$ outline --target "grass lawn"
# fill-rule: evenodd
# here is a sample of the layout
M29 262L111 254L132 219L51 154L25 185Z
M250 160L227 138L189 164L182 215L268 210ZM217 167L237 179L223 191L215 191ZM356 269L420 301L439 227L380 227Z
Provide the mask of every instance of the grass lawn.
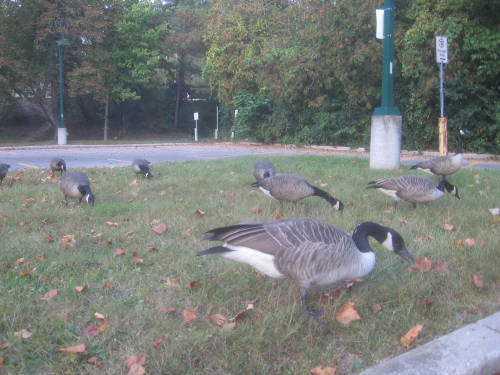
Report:
M253 181L251 171L256 158L154 164L152 180L137 178L129 168L87 169L96 199L95 209L73 203L66 208L55 177L51 179L47 170L11 170L0 189L0 374L127 374L126 360L134 355L146 357L142 366L148 374L307 374L317 366L337 367L337 375L356 373L384 358L408 351L399 339L416 324L424 325L415 347L500 309L500 279L498 267L500 221L487 210L500 204L500 171L463 169L448 179L459 187L461 201L448 195L435 202L414 208L402 201L397 211L392 211L392 199L374 190L365 190L366 183L374 178L390 176L391 172L369 170L367 160L318 156L270 157L279 172L297 172L344 202L344 213L337 213L325 200L315 197L284 206L283 217L308 217L328 222L351 233L358 223L371 220L400 231L412 256L429 258L433 267L426 272L410 269L410 265L372 241L378 259L375 269L365 280L333 299L319 298L331 289L312 288L310 303L323 310L332 331L324 335L316 323L301 314L299 292L291 280L278 281L259 275L248 266L215 256L195 257L196 253L213 245L200 239L208 229L240 222L274 220L280 205L250 186ZM344 328L334 317L346 302L354 302L361 319ZM232 325L218 326L209 317L216 313L230 319L246 309L250 300L254 307ZM74 235L74 247L62 247L61 238ZM82 343L81 353L56 352ZM164 222L169 228L160 235L151 230ZM473 274L483 282L483 288L473 283ZM444 223L453 225L453 231L443 229ZM409 174L407 167L394 174Z

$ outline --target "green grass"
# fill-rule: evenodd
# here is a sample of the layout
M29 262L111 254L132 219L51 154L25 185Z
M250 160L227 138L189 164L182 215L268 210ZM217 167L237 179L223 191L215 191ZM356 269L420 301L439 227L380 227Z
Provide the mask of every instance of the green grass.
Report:
M278 281L257 275L250 267L214 256L197 258L195 254L211 245L201 240L203 233L214 227L241 222L273 220L280 205L249 186L253 181L251 170L256 158L241 158L196 162L155 164L151 180L137 179L129 168L87 169L97 201L93 210L86 205L65 207L55 179L49 179L47 170L11 171L0 188L0 343L9 343L0 353L4 361L0 374L79 374L90 373L123 374L127 372L124 361L132 355L146 354L146 372L152 374L307 374L312 367L336 364L340 375L358 372L377 361L407 351L398 341L415 323L424 325L419 345L496 311L500 308L498 253L499 224L487 209L498 205L500 175L499 171L463 169L448 179L460 188L461 201L447 195L438 201L413 208L403 201L396 212L387 209L393 204L389 197L364 188L372 178L389 176L391 172L369 170L367 160L329 157L271 157L278 171L299 173L345 202L345 210L341 215L319 198L308 198L297 204L284 204L284 217L309 217L333 224L351 233L359 222L370 220L392 227L401 233L414 257L427 256L435 265L449 260L449 273L407 271L409 265L375 243L377 267L364 281L332 301L320 301L320 294L329 290L312 288L311 303L322 309L332 332L323 334L316 323L300 315L298 291L290 280ZM220 329L208 317L216 312L230 318L246 308L246 301L258 299L255 308L231 330ZM335 322L335 313L347 301L353 301L362 319L345 328ZM85 327L97 324L94 312L103 313L112 324L95 337L86 338ZM54 353L58 349L78 344L85 343L86 351L80 354ZM72 249L61 248L60 239L69 233L75 236L76 246ZM183 310L195 310L198 318L186 325L183 320ZM155 220L167 223L168 229L162 236L154 233ZM485 286L480 290L472 283L472 273L480 276ZM51 289L57 289L59 294L47 302L40 299ZM168 277L177 279L181 287L176 290L165 285ZM26 328L34 335L26 340L14 334ZM474 236L475 246L466 248L458 242ZM198 279L202 286L188 290L183 285ZM453 233L442 229L445 219L456 227ZM89 288L81 293L74 292L74 286L88 284ZM98 357L100 368L86 362L90 357ZM176 312L164 315L160 307L174 307ZM132 255L135 250L144 264L135 264ZM116 248L125 249L126 255L113 257ZM381 312L374 314L374 304L382 304ZM22 270L32 270L31 275L21 276ZM100 247L102 241L112 241L110 246ZM105 225L107 221L118 223L117 227ZM12 265L23 256L24 264ZM205 211L204 217L195 213L196 209ZM424 303L425 298L434 302L429 306ZM51 234L55 242L44 240ZM410 173L404 168L397 175Z

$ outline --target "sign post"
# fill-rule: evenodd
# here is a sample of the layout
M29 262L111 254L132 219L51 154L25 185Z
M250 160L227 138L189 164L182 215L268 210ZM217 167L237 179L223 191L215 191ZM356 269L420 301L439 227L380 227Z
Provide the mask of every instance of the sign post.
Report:
M194 135L195 141L198 141L198 132L197 123L199 116L198 117L198 112L195 112L194 114L195 126L194 131Z
M63 81L63 65L62 67L63 62L62 57L62 47L70 44L65 40L57 41L59 58L59 88L60 102L59 106L60 116L60 123L58 129L58 144L63 145L67 144L67 132L64 123L63 97L63 90L64 86Z
M218 105L216 108L216 128L214 133L214 137L216 141L218 138L218 118L219 114L218 109Z
M441 155L448 155L447 142L447 119L445 115L444 82L444 64L448 63L448 45L446 36L436 36L436 60L440 65L440 117L438 121L439 141L439 151Z

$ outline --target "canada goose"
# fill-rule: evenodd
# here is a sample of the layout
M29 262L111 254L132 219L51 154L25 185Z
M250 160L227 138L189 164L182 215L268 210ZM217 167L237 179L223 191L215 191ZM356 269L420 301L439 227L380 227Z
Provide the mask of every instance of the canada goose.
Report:
M262 273L273 278L292 278L298 286L300 290L302 308L314 315L314 311L307 308L307 289L314 284L327 285L342 281L362 278L371 272L375 265L375 254L368 241L368 236L373 237L385 247L409 261L413 259L407 250L403 239L400 234L393 229L371 222L365 222L358 225L354 231L352 237L342 230L326 223L306 218L294 218L256 223L244 223L213 229L207 232L203 239L223 241L222 245L199 252L198 256L213 254L218 254L225 258L250 265Z
M265 178L271 177L275 175L276 174L275 170L275 166L271 162L267 161L257 161L254 166L253 169L253 175L258 183Z
M449 155L436 157L429 160L425 160L417 164L412 166L411 169L418 169L431 174L437 175L442 177L442 180L445 180L446 176L450 175L458 171L461 167L463 158L462 151L463 135L471 133L468 129L460 129L458 139L458 145L457 152L453 155Z
M2 184L3 180L7 174L8 170L10 167L10 165L8 164L0 163L0 185Z
M451 194L460 199L457 188L445 180L443 180L436 186L434 182L429 178L423 176L411 175L406 175L392 178L381 178L374 181L370 181L367 189L375 188L381 192L394 198L394 208L396 208L398 201L402 200L412 203L415 208L417 203L423 203L433 201L443 197L445 189Z
M279 201L282 208L282 201L296 202L301 199L312 196L318 196L328 201L333 207L339 211L343 211L343 203L339 200L333 197L325 191L314 186L313 186L301 176L293 174L276 174L276 175L266 178L252 184L252 186L256 186L267 195Z
M50 168L53 175L56 171L60 171L62 176L62 173L66 171L66 164L64 160L64 159L57 157L55 158L53 158L50 162Z
M92 209L94 206L95 197L91 191L90 182L86 174L82 172L72 171L62 173L59 183L59 186L65 197L66 205L68 205L68 197L79 198L80 204L83 198L84 198Z
M132 162L131 167L133 171L137 174L141 174L148 179L152 177L151 172L150 174L150 169L149 165L151 164L150 162L144 159L137 159Z

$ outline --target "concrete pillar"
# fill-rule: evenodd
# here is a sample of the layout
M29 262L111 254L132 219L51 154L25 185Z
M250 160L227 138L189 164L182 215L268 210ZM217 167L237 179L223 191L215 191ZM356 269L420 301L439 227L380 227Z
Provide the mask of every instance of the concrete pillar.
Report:
M370 150L370 169L400 169L401 136L402 132L402 116L394 115L372 115Z

